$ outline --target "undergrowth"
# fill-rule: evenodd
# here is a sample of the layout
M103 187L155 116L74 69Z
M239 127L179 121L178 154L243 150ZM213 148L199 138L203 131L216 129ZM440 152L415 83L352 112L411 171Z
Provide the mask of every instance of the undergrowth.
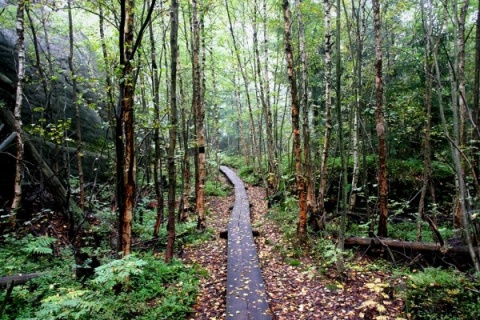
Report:
M108 208L96 211L96 223L90 226L82 237L82 248L76 248L89 257L81 266L77 266L74 258L72 246L63 244L53 237L43 236L5 234L0 237L0 276L39 272L43 275L22 285L16 285L7 300L5 289L0 292L0 305L5 305L4 311L0 313L0 319L165 319L184 319L190 313L195 302L198 289L197 276L201 270L183 265L180 261L174 261L168 264L164 262L164 254L162 250L167 236L165 228L161 228L159 236L154 245L143 245L152 242L152 233L157 211L147 209L148 201L143 201L136 210L136 221L133 225L133 247L137 252L122 259L112 259L112 239L115 235L116 220ZM203 241L211 236L211 230L197 231L195 220L177 224L176 252L180 251L181 247ZM101 262L100 266L95 268L92 277L80 280L76 278L76 268L88 266L93 258ZM143 223L139 221L139 214L143 214Z
M404 296L406 303L406 312L411 318L424 320L457 320L480 319L480 283L479 279L465 274L455 270L449 270L437 268L428 268L420 272L409 273Z
M6 308L6 313L2 319L148 319L180 319L186 317L195 301L198 287L196 273L194 269L184 266L178 260L168 264L163 261L163 257L156 257L152 254L136 255L132 254L122 259L110 261L95 269L94 277L83 284L75 280L71 269L66 267L50 272L42 277L32 280L28 284L14 287L10 301ZM5 293L1 293L0 300L3 301Z

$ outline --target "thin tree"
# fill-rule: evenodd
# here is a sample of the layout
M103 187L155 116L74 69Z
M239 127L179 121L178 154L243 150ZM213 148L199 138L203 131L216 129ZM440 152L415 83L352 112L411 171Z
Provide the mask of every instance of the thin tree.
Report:
M287 72L290 85L291 101L291 113L292 121L293 141L295 160L295 167L297 187L297 192L299 200L299 219L297 227L297 235L301 241L304 241L306 237L307 213L306 202L306 197L304 187L304 179L302 169L302 154L300 130L300 109L294 60L291 37L291 15L288 0L284 0L282 5L284 17L284 36L285 50L287 65Z
M267 101L268 97L266 95L266 86L269 85L265 83L263 74L262 73L262 65L260 57L258 34L258 25L259 15L258 0L254 0L253 25L253 41L255 60L255 70L259 85L259 93L262 109L262 113L265 118L266 124L267 142L266 140L267 150L266 154L267 156L267 164L269 176L275 179L275 162L276 162L274 149L273 138L271 114L269 102ZM267 187L267 196L269 195L269 191Z
M478 177L480 174L480 154L479 150L480 146L480 99L480 1L478 1L476 25L475 46L475 64L474 75L473 98L473 104L472 108L473 112L473 123L474 127L473 133L474 149L473 162L474 174ZM476 189L477 196L480 195L480 188Z
M348 196L347 187L348 183L347 178L347 158L345 144L341 107L342 98L341 83L341 19L341 11L340 0L336 0L336 35L335 39L336 43L336 60L335 68L336 72L336 98L335 102L338 127L339 146L341 162L341 197L340 202L341 218L338 237L338 247L340 250L344 250L345 235L346 221L348 205ZM344 263L342 255L338 254L336 263L337 270L340 274L344 272Z
M14 130L16 134L16 164L14 184L14 197L10 208L11 210L9 220L10 227L15 227L16 221L16 215L20 207L22 195L22 188L21 186L22 180L24 147L23 138L23 133L21 115L21 109L23 97L23 84L25 72L25 56L24 33L24 22L25 0L19 0L17 6L16 22L17 42L17 78L15 102L14 113L15 122L14 123Z
M387 237L388 199L387 152L385 133L385 122L383 112L383 100L382 55L381 15L380 0L372 0L374 19L375 41L375 90L376 112L376 129L378 141L378 154L379 168L378 175L379 215L378 236Z
M150 45L152 69L152 74L151 78L154 110L154 167L153 171L154 179L154 185L157 204L157 212L153 235L155 238L158 237L160 227L162 223L163 219L164 204L162 176L161 172L162 168L161 148L160 141L160 94L161 68L159 69L157 63L157 55L155 38L152 24L149 24L149 31ZM159 64L161 65L162 62L163 50L160 55ZM163 39L165 36L165 32L162 33Z
M177 71L178 49L178 0L171 0L170 19L170 46L171 62L170 66L171 70L170 77L170 109L169 118L170 122L169 137L168 160L168 175L169 179L168 200L168 217L167 228L168 232L167 241L167 246L165 254L165 259L168 263L173 257L173 253L175 238L175 211L176 189L176 173L175 152L177 136L177 99L176 95L177 91Z
M331 40L332 35L331 32L331 9L332 7L331 0L324 0L325 22L325 44L324 42L325 50L325 115L324 117L325 121L324 138L320 166L320 181L318 195L319 207L319 211L322 215L321 221L316 221L317 225L312 225L316 228L324 228L325 226L326 213L324 208L327 180L327 170L330 145L331 141L332 121L331 111L332 107L331 89L332 85L332 72L331 49L332 45Z
M83 212L85 203L84 180L83 168L82 161L83 145L82 141L81 128L80 107L78 102L77 87L77 78L75 73L74 64L74 36L71 0L67 1L68 11L69 39L69 49L68 62L69 68L72 84L72 101L73 107L75 111L76 122L76 126L77 146L76 151L77 165L79 184L79 205Z
M243 81L247 103L247 104L251 134L252 149L254 154L254 159L258 160L258 168L255 161L252 163L255 171L259 170L261 167L260 149L257 140L257 134L255 129L255 125L252 105L249 88L250 88L250 85L246 70L246 63L242 61L240 54L240 49L236 37L234 30L233 25L230 9L228 4L229 0L225 0L225 6L227 14L229 25L229 30L232 38L234 54L235 54L237 62Z
M432 45L431 41L432 37L432 26L431 15L425 16L424 0L420 0L422 24L424 29L425 35L424 39L425 43L424 66L425 80L424 107L425 116L423 144L423 172L421 193L418 207L417 230L417 240L421 242L422 236L422 220L425 215L425 205L428 187L431 182L431 130L431 114L433 90L433 79L434 69L432 57Z
M363 81L362 77L363 65L363 52L365 21L364 16L366 0L361 0L357 9L355 6L355 1L351 0L352 16L352 23L347 23L347 27L349 30L349 35L350 47L353 49L355 45L355 57L353 58L354 68L354 85L355 105L353 118L352 139L352 155L353 165L351 185L351 190L349 200L349 210L353 210L355 207L357 199L357 193L360 171L360 141L359 137L360 117L360 113L363 108ZM355 26L354 35L355 33L355 42L352 41L351 30L353 22ZM345 16L348 17L344 1L343 5L345 9Z

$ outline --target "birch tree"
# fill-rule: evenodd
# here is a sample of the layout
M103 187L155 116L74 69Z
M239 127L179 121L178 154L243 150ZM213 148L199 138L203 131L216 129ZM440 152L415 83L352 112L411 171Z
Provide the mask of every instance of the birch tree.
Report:
M23 162L24 148L22 122L21 115L21 111L23 96L23 85L25 73L25 56L24 33L24 24L25 0L19 0L17 6L16 22L17 42L17 78L15 99L14 116L15 120L14 125L14 131L16 135L16 160L14 184L14 197L10 209L9 223L11 227L15 227L16 221L16 215L20 207L22 196L22 182Z

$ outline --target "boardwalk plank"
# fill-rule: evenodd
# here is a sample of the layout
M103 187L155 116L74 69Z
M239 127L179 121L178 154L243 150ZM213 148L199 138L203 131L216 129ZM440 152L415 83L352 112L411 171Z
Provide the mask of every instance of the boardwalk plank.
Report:
M244 320L267 320L271 319L268 303L266 299L265 288L259 264L256 247L253 240L250 218L250 210L248 198L243 182L232 170L222 165L220 169L227 177L231 181L235 188L235 201L228 227L227 293L226 305L227 319Z

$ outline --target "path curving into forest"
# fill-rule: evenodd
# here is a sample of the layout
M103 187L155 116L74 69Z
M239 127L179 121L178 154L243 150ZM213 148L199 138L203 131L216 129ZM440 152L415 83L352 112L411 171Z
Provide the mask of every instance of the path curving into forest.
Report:
M235 192L235 202L228 225L228 240L227 277L226 318L238 320L248 319L255 320L272 319L266 297L265 288L260 267L255 244L253 238L250 218L250 207L248 198L243 181L229 168L221 165L220 169L231 182L234 186Z

